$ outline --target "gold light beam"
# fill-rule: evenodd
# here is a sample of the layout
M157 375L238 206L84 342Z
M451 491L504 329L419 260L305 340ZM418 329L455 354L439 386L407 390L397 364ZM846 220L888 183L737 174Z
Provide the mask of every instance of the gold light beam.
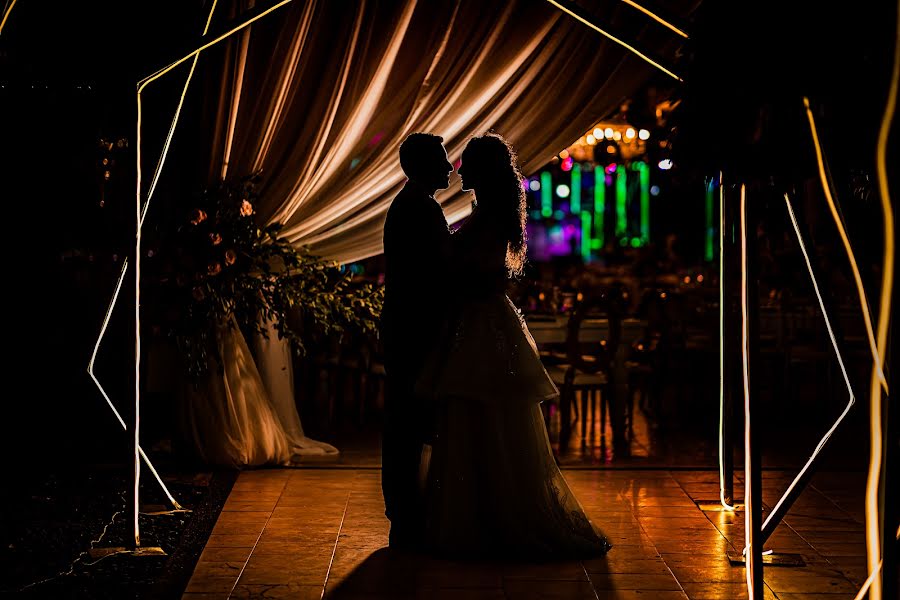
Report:
M687 33L655 14L632 0L621 0L625 3L642 12L679 35L687 39L689 37Z
M114 405L94 372L94 366L101 342L105 334L113 310L116 304L118 297L128 266L128 260L125 259L117 285L103 322L88 365L87 371L123 429L127 431L126 423ZM172 505L176 511L187 511L174 498L164 483L150 460L139 445L138 450L142 459L151 471Z
M554 0L546 0L551 4L609 39L634 53L648 63L682 83L683 79L634 47L602 29L590 21Z

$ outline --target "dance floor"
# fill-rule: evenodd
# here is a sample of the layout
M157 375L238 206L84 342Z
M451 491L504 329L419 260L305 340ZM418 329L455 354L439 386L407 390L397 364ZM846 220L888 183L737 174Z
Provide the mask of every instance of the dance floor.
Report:
M184 595L185 600L271 598L464 599L729 599L745 598L744 568L730 566L725 553L743 548L743 513L701 512L694 502L718 497L717 472L688 470L564 470L565 476L592 519L608 534L614 546L606 558L545 564L462 563L394 553L386 548L389 525L383 514L379 469L368 468L257 469L241 473L198 563ZM862 501L864 482L862 475L824 472L816 476L766 545L776 552L802 554L804 567L765 567L766 597L793 600L820 598L852 598L866 576ZM790 479L784 471L765 471L763 501L771 508Z

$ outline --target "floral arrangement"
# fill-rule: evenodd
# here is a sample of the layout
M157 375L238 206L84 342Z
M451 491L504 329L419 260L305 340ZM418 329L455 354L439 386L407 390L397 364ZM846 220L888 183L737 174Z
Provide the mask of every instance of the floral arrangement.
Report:
M382 306L383 287L354 282L351 274L334 262L321 259L279 237L280 225L274 224L261 228L256 224L255 211L259 174L236 180L227 180L205 190L185 221L178 226L170 240L162 240L160 256L154 262L159 270L156 304L162 308L157 325L174 339L191 377L201 377L219 359L216 328L235 323L245 331L256 331L266 335L265 321L273 322L278 335L292 340L294 349L303 354L308 340L351 330L368 335L375 335Z

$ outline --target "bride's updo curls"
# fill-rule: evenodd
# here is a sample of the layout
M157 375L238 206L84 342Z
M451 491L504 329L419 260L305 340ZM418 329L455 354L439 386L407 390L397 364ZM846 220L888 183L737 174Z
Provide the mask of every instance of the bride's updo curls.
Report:
M462 157L465 180L469 188L475 190L477 200L476 211L483 216L494 221L508 242L506 263L511 277L520 276L524 267L526 251L525 225L526 221L526 196L516 154L508 141L498 134L490 132L481 136L472 138L465 147Z

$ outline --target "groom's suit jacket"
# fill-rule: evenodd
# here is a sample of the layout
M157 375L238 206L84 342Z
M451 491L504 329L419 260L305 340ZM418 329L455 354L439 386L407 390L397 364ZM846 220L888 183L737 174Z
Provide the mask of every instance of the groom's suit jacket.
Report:
M384 312L382 326L386 357L386 365L389 375L415 377L435 343L445 315L450 247L450 230L440 206L432 197L425 195L408 182L391 203L384 227L384 246L386 263Z

